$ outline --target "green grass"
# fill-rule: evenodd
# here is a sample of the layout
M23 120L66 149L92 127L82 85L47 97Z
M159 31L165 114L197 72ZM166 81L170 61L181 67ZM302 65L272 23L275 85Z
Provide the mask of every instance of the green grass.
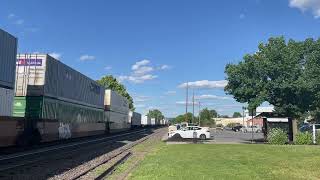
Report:
M131 174L130 179L143 179L147 180L152 179L231 179L291 179L320 179L320 148L316 146L291 146L255 145L213 145L199 144L177 145L167 145L161 142L161 146L158 146L159 150L148 155L135 171Z

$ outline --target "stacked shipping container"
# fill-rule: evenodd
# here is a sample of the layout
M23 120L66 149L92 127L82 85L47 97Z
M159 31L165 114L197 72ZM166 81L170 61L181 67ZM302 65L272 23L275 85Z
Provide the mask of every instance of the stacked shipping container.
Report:
M129 122L129 105L128 100L124 97L111 90L105 90L105 97L104 101L105 109L105 115L106 121L110 122L110 132L117 132L130 129L131 128L131 124Z
M140 127L141 126L142 116L140 113L134 112L133 113L131 121L131 125L134 127Z
M0 29L0 116L11 116L12 114L13 100L13 91L15 83L15 68L17 49L17 39L8 33Z
M97 108L103 109L104 103L104 88L94 81L68 66L48 55L31 55L26 54L22 55L18 55L17 59L16 74L16 81L15 96L44 96L75 103Z
M17 56L16 71L15 101L14 104L14 116L21 117L27 117L33 119L45 119L54 120L59 124L58 128L60 133L55 136L67 138L77 136L96 134L97 129L91 124L100 123L101 127L105 128L107 123L105 122L104 115L104 88L102 87L94 81L50 56L41 54L26 54ZM67 128L68 130L63 132L70 132L71 134L65 136L61 136L60 129L64 129ZM101 128L97 128L102 132L105 132Z

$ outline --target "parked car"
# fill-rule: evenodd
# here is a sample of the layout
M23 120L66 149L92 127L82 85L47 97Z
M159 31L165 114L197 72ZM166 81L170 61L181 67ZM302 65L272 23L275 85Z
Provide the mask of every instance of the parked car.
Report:
M241 131L241 129L245 126L239 125L232 127L232 130L236 132Z
M216 130L222 130L220 131L224 130L224 128L222 124L218 124L216 127Z
M244 127L240 130L245 133L250 132L261 133L262 132L262 128L257 126L247 126L249 127Z
M230 131L232 130L232 128L227 126L226 125L223 129L223 130Z
M203 140L210 138L211 136L209 127L190 126L189 126L187 127L179 129L181 130L172 131L168 133L168 137L170 138L174 136L179 136L186 139L194 138L194 133L196 133L198 139L202 139Z
M313 131L313 125L311 124L306 124L308 123L301 125L299 129L300 132L308 132L312 133ZM315 127L317 131L320 131L320 125L316 125Z

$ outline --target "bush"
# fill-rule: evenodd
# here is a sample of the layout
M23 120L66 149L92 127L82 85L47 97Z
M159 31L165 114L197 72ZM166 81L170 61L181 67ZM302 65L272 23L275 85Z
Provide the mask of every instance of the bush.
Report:
M312 133L308 132L303 132L305 133L299 133L296 135L295 144L300 145L309 145L313 144L313 140Z
M286 132L279 128L273 128L275 129L271 129L268 134L267 139L269 143L270 144L283 145L287 143L288 141L288 137Z
M316 139L316 144L319 145L320 145L320 134L317 134Z

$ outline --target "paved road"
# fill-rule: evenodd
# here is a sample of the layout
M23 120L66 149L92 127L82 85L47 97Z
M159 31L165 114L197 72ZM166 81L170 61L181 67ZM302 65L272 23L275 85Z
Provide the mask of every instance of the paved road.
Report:
M213 139L214 139L216 143L251 143L252 135L251 133L236 132L232 131L224 130L225 131L217 130L211 130L211 135L213 135ZM263 138L263 134L261 133L253 133L253 138L255 142L262 142Z

